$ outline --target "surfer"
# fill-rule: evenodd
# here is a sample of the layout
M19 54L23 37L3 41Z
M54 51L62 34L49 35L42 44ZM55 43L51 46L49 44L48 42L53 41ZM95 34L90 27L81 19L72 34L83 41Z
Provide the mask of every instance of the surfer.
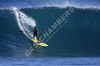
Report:
M33 31L33 40L34 38L35 36L38 41L38 38L39 32L37 28L38 27L34 27L34 29L30 32L32 33Z

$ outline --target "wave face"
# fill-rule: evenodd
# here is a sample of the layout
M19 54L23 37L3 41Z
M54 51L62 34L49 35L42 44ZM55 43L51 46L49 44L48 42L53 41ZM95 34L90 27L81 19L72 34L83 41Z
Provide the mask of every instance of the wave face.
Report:
M16 7L21 8L32 7L36 8L37 7L53 7L51 6L55 7L59 7L63 8L64 7L71 6L79 8L99 8L100 10L100 3L99 5L100 1L100 0L82 0L84 1L78 0L41 0L43 1L37 0L27 0L29 1L25 0L20 0L22 1L18 0L13 0L7 1L9 0L2 0L4 1L1 0L0 3L0 8L9 8L13 6Z
M73 7L74 11L71 15L68 16L68 22L63 25L52 37L45 39L46 43L49 44L49 47L45 49L42 48L40 51L43 55L48 56L52 56L52 57L56 56L57 57L59 56L64 57L68 57L68 56L72 57L76 57L89 56L87 57L94 56L100 56L100 36L100 10L92 9L84 9L74 8ZM51 24L52 26L61 16L63 14L71 7L64 8L52 7L36 8L38 9L30 8L25 8L19 9L14 7L10 10L4 9L5 10L0 10L0 55L19 55L24 54L25 50L29 49L29 48L31 44L32 43L30 39L32 38L32 34L28 33L34 28L32 27L37 26L40 32L40 37L49 29L47 28L51 28ZM25 31L22 33L19 31L21 30Z

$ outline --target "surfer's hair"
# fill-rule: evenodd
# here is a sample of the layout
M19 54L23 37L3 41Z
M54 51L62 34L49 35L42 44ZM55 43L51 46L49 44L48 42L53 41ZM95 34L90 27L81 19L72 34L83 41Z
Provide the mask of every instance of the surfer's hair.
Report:
M36 26L33 28L38 28Z

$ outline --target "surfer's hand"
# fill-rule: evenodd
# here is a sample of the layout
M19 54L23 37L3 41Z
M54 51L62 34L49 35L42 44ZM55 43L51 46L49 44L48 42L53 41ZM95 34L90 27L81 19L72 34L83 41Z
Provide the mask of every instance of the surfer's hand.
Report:
M39 37L39 32L38 35Z
M32 33L31 31L30 33Z
M39 32L37 33L38 35L39 37Z

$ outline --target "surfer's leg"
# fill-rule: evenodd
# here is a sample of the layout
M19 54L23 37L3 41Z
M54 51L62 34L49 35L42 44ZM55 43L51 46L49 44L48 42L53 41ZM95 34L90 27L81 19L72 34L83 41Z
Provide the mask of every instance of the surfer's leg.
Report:
M36 35L36 38L39 42L38 38L38 35Z
M36 35L33 35L33 40L35 36Z
M36 34L36 38L38 41L38 36Z

